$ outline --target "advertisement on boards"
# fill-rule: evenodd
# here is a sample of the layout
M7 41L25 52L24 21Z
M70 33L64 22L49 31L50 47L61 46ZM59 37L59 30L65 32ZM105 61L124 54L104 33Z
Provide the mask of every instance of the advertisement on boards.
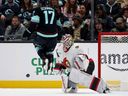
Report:
M61 80L60 76L58 75L53 74L55 73L48 74L45 68L42 68L42 61L37 54L36 50L33 44L31 43L0 43L0 51L1 55L0 56L1 60L0 75L0 80ZM86 54L88 54L89 57L94 59L95 65L96 66L94 71L94 75L97 76L98 72L98 61L97 57L98 58L97 54L98 50L97 43L74 43L76 44L82 49L83 49ZM52 67L54 67L56 63L56 55L54 51L54 59ZM59 45L58 43L56 47Z

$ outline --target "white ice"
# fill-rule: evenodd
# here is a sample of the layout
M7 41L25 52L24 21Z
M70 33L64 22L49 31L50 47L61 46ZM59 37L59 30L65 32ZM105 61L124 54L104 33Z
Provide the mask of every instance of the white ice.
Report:
M0 88L0 96L128 96L128 91L111 91L111 93L105 94L100 94L92 90L88 89L78 89L78 93L65 93L61 91L63 90L59 89L54 89L48 88L50 89L38 88L37 89L33 88L29 89L31 88L22 89L24 88L17 88L19 89L15 88L11 89L13 88Z

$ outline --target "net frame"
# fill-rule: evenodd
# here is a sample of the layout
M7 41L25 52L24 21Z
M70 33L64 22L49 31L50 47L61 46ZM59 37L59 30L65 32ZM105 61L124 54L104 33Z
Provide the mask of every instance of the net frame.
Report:
M124 40L120 40L124 35L124 38L126 34L126 38L128 39L128 32L99 32L98 35L98 77L101 78L101 46L102 48L101 43L107 43L107 42L102 42L102 39L101 39L103 35L107 35L105 36L108 37L106 36L111 37L115 35L116 36L120 38L117 38L119 42L115 42L114 43L119 43L123 43L125 40L123 41ZM114 81L110 81L106 83L111 83L109 84L114 83L115 83L116 87L114 85L115 89L117 87L121 87L120 84L121 86L121 82L120 81L116 81L112 82ZM128 43L128 41L127 39L126 42L124 43ZM116 90L121 90L120 88ZM110 42L108 43L113 43L114 42L112 42ZM122 89L124 92L125 89ZM128 89L128 88L126 88L127 91ZM127 81L127 83L128 83L128 82ZM125 84L126 84L126 83L125 82Z
M116 35L120 37L120 35L128 35L128 32L99 32L98 37L98 77L101 78L101 59L100 61L101 57L100 59L101 55L101 36L104 35L113 36L111 35Z

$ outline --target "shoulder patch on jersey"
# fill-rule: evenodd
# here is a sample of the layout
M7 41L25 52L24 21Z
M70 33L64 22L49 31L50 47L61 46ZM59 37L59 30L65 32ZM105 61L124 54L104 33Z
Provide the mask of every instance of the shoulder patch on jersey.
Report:
M40 22L40 18L37 14L36 16L32 16L31 18L31 22L38 23Z

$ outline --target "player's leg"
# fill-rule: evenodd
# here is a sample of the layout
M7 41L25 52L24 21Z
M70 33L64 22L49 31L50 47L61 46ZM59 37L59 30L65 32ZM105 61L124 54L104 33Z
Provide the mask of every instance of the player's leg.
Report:
M43 65L42 63L42 67L46 64L45 61L46 57L45 56L45 45L46 41L42 38L40 36L36 36L36 38L34 40L34 45L36 49L38 56L42 59Z
M46 58L44 48L41 47L37 52L39 56L42 60L42 66L43 68L46 64L45 59L46 61ZM38 48L37 46L36 50Z
M57 44L57 38L50 38L50 39L48 39L48 42L46 46L46 57L48 59L48 70L50 70L50 68L51 68L51 72L53 69L52 63L53 63L53 58L55 57L53 56L53 52ZM51 67L50 67L51 66Z
M67 75L63 74L61 75L62 83L62 88L65 93L76 93L77 91L77 84L73 82L70 80L69 81L69 77Z
M46 52L46 57L48 60L48 64L47 68L48 66L47 71L51 70L50 69L50 67L52 71L53 67L52 69L53 64L52 66L53 58L53 52Z
M75 83L68 79L68 83L67 92L70 93L76 93L77 91L77 83Z
M91 75L87 73L81 71L74 68L72 68L70 73L69 78L71 81L79 84L87 87L100 93L104 93L110 89L108 88L106 83L101 79ZM77 75L77 79L76 77Z

